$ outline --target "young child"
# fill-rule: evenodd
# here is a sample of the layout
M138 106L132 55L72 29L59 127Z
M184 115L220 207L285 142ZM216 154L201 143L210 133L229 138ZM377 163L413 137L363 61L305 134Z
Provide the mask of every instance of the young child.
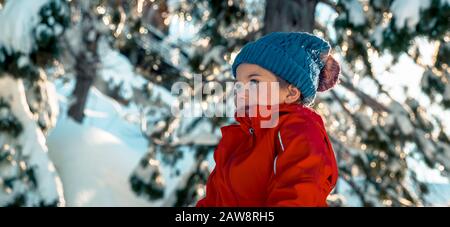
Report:
M340 72L339 64L330 54L331 47L328 42L314 35L303 32L274 32L244 46L233 62L232 71L235 78L243 84L279 83L279 89L266 92L269 97L276 92L277 101L269 113L277 113L278 121L275 127L260 127L263 119L260 114L249 116L248 108L264 104L258 103L252 106L245 106L247 112L243 117L235 113L235 118L239 123L221 128L222 137L214 153L215 167L208 179L206 187L206 196L197 203L196 207L217 206L244 206L248 207L271 206L327 206L326 199L336 183L338 172L334 152L323 123L321 116L309 107L313 102L317 91L325 91L333 87L338 80ZM242 92L236 95L236 100L249 101L248 93Z

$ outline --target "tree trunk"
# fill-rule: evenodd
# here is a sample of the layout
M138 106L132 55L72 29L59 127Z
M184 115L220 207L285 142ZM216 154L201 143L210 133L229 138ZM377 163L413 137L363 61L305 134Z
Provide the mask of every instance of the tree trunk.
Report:
M97 53L97 46L100 35L95 29L92 24L92 16L88 13L84 13L84 19L83 24L84 26L82 30L85 35L82 41L84 48L76 54L75 60L76 60L75 66L76 80L76 84L71 96L75 98L74 104L72 103L68 111L68 115L73 118L76 122L82 123L84 116L84 111L88 96L89 89L93 84L95 80L97 73L98 69L98 65L100 62L99 57Z
M264 22L263 33L266 34L271 32L280 31L299 31L312 32L314 27L315 21L315 10L318 0L288 0L284 1L274 0L266 0L266 4Z
M68 111L68 115L73 118L76 122L82 123L84 116L84 111L88 95L89 90L93 83L97 73L97 61L94 60L87 57L85 53L80 53L77 58L77 62L75 67L76 75L76 84L71 96L75 97L75 101L70 107Z

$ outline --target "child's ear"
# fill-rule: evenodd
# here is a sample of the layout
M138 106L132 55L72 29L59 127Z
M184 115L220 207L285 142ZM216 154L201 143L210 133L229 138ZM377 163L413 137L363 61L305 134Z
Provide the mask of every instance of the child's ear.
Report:
M285 101L287 103L292 103L296 102L300 99L301 95L301 93L299 89L298 88L291 84L289 84L287 88L287 95Z

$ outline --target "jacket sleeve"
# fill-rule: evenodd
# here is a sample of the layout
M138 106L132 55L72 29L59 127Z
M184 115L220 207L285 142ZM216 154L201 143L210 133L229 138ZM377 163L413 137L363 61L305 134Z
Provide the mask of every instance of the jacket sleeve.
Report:
M294 122L280 128L277 136L278 144L281 148L274 161L274 177L271 178L268 189L268 196L266 202L266 206L327 206L326 199L332 188L331 166L333 161L329 156L328 148L322 131L315 123L309 122Z

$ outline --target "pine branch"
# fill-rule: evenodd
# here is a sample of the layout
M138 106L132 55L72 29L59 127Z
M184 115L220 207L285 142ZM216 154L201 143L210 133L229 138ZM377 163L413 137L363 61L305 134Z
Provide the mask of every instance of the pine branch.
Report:
M375 111L380 112L389 112L388 108L360 90L354 87L351 83L344 80L340 79L340 84L341 84L346 88L354 93L361 98L364 103L372 107ZM324 36L327 40L331 40L328 33L326 28L316 22L315 27L322 31L324 35ZM378 88L390 98L392 99L392 97L384 90L383 89L380 83L373 77L372 78L377 85ZM351 77L346 73L341 70L341 74L347 78Z
M369 106L375 111L379 113L386 112L388 112L389 114L390 110L387 107L380 103L376 100L357 88L353 86L350 82L341 79L340 82L341 85L350 91L354 93L359 97L360 97L364 104L368 105Z
M343 174L342 179L347 182L359 198L362 204L364 205L368 204L365 195L360 187L356 184L352 178L352 175L348 169L347 170L348 166L346 166L342 168L339 168L339 171ZM342 152L345 152L351 156L351 154L341 141L330 135L330 140L340 148L339 151L341 152L336 152L340 157Z

